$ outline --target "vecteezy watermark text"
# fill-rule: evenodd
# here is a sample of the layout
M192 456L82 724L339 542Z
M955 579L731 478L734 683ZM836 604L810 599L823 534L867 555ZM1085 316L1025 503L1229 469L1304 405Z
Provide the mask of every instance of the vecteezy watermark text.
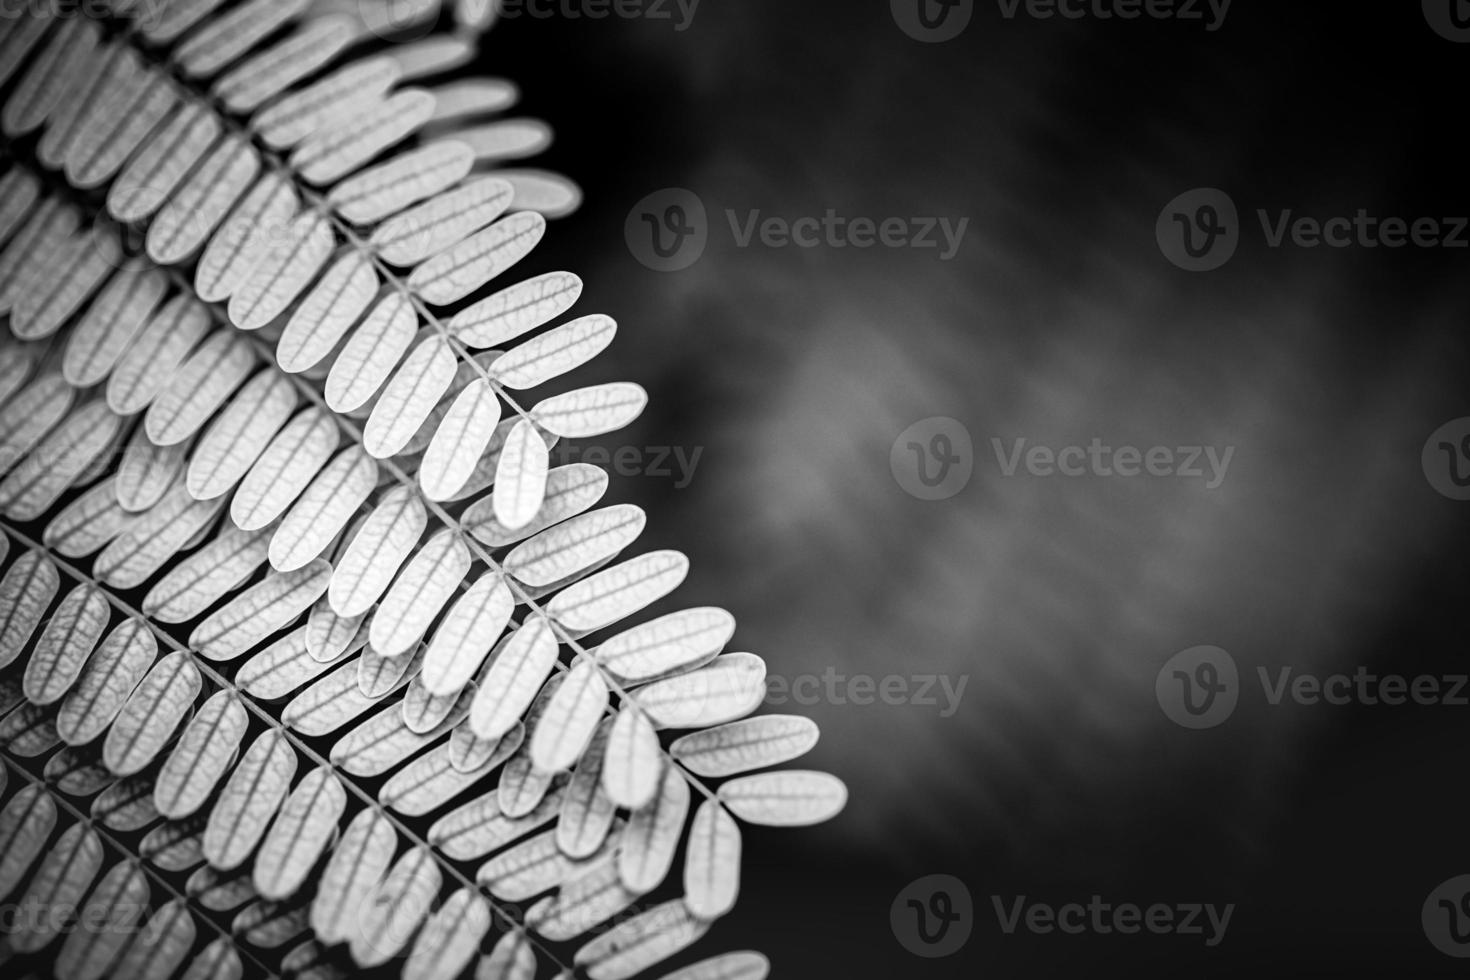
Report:
M609 470L621 477L644 477L670 480L674 489L684 489L691 484L705 447L623 445L612 447L561 440L549 452L553 465L585 463Z
M845 674L830 666L821 674L805 674L789 677L772 674L767 676L766 704L779 707L791 703L806 707L821 704L867 706L878 704L890 706L913 706L939 709L939 718L949 718L956 712L968 682L968 675L922 674L874 676L867 674Z
M1111 903L1094 894L1087 903L1073 902L1057 906L1038 902L1028 902L1024 895L1008 900L993 894L990 901L1003 934L1012 935L1021 929L1036 934L1064 933L1070 935L1093 934L1099 935L1148 933L1154 935L1202 936L1207 947L1215 947L1223 940L1235 909L1233 902L1220 907L1205 903L1154 903L1143 906L1133 903Z
M1464 707L1470 704L1470 674L1419 675L1379 674L1359 665L1352 673L1314 674L1287 665L1273 669L1258 665L1255 673L1264 702L1273 707L1288 702L1300 706L1429 706ZM1175 723L1190 729L1212 728L1226 721L1235 710L1244 688L1233 656L1216 646L1196 646L1173 655L1158 672L1154 688L1160 708Z
M1403 248L1434 249L1470 249L1470 216L1422 216L1408 217L1374 214L1365 208L1323 217L1299 214L1294 208L1254 209L1254 215L1266 248L1397 250ZM1156 222L1156 240L1161 251L1172 264L1187 271L1202 272L1220 268L1232 258L1241 241L1245 227L1230 196L1217 188L1201 187L1179 194L1164 207Z
M957 256L969 227L969 218L938 216L871 216L846 214L829 207L820 215L771 215L758 208L741 209L727 208L722 211L734 248L745 249L909 249L934 252L940 261L948 261ZM645 196L631 208L624 225L625 240L632 255L644 266L655 271L672 272L688 268L700 259L714 230L702 198L685 188L666 188Z
M1129 445L1114 448L1095 436L1086 446L1072 445L1056 448L1040 445L1028 446L1025 438L1014 439L1008 448L1002 438L992 437L991 442L998 466L1005 477L1014 477L1024 464L1026 474L1035 477L1065 476L1130 477L1143 476L1206 479L1206 489L1217 489L1224 480L1235 450L1234 446L1227 446L1222 451L1213 446L1156 446L1141 448Z
M0 930L8 934L19 932L45 932L58 933L77 931L89 933L132 933L138 929L138 922L148 910L146 904L122 902L105 905L90 903L83 905L26 900L22 902L0 904Z
M1191 24L1203 24L1207 32L1217 32L1224 24L1233 0L995 0L995 6L1001 18L1009 22L1024 17L1035 20L1168 20ZM952 40L964 33L974 16L977 0L890 0L891 14L898 27L912 39L927 43L940 43Z
M542 20L557 18L568 20L601 20L611 18L629 20L672 21L675 32L683 32L691 26L701 0L499 0L498 11L500 17L509 20L523 17Z
M1233 0L995 0L1003 18L1013 21L1019 15L1041 20L1057 17L1070 20L1134 20L1141 19L1190 21L1202 21L1207 32L1215 32L1223 26Z
M94 20L107 20L113 16L115 4L106 0L0 0L0 21L20 19L27 16L61 20L76 17ZM130 11L129 17L136 23L151 23L163 9L163 0L143 0Z
M764 247L776 249L794 247L809 249L821 247L841 248L939 249L939 261L950 261L958 252L968 227L969 219L930 216L873 218L858 216L849 218L830 208L820 217L804 216L792 219L779 216L763 216L760 208L742 212L726 208L725 214L737 247L744 249L756 243Z

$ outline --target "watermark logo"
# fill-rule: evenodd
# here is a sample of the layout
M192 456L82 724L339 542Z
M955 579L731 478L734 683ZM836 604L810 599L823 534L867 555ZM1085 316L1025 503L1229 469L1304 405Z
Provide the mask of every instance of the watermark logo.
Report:
M1457 958L1470 958L1470 874L1453 877L1436 887L1425 900L1421 912L1421 923L1426 936L1431 944L1443 954Z
M900 487L912 496L922 500L943 500L958 494L969 482L973 474L974 458L973 442L967 428L957 420L949 417L930 417L915 423L903 431L894 442L890 456L890 466L893 477Z
M1470 0L1422 0L1422 8L1425 19L1431 28L1442 37L1452 42L1461 43L1470 42Z
M666 188L645 196L630 211L625 222L625 240L633 257L647 268L660 272L674 272L689 268L702 256L708 241L709 228L707 214L702 200L691 191L681 188Z
M890 923L894 936L904 948L915 955L926 958L938 958L951 955L963 947L970 937L974 924L973 903L969 890L959 878L944 874L934 874L917 879L901 890L890 907Z
M974 14L974 0L890 0L890 8L895 22L904 33L915 40L926 43L941 43L957 38L968 26Z
M1181 727L1192 729L1204 729L1216 727L1226 721L1234 711L1239 699L1240 687L1237 667L1229 653L1219 647L1203 645L1184 650L1171 657L1157 673L1155 690L1156 698L1165 715Z
M1425 442L1421 454L1421 463L1424 474L1431 487L1445 497L1458 501L1470 500L1470 417L1461 417L1448 422L1436 429Z
M1156 240L1163 255L1174 265L1187 271L1202 272L1218 269L1232 258L1239 244L1240 230L1237 210L1230 196L1219 189L1206 187L1191 190L1177 196L1164 207L1156 222Z

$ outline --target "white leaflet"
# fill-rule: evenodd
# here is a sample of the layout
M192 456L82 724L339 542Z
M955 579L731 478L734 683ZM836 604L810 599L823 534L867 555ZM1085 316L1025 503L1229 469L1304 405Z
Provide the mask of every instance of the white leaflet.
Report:
M725 610L714 607L702 607L674 612L626 630L608 639L592 653L598 662L614 676L626 683L640 683L687 670L712 660L731 638L735 629L734 617Z
M255 888L264 899L275 901L284 900L297 892L337 832L337 823L346 805L346 794L339 780L329 767L319 766L306 775L290 794L264 840L255 861L252 879Z
M157 263L168 265L182 261L201 247L238 199L245 193L260 170L260 158L247 141L237 136L228 136L216 145L204 160L162 206L147 231L145 245L148 256Z
M298 766L297 754L280 731L272 729L260 734L245 752L210 811L202 839L203 854L213 867L225 871L240 867L256 848L285 797Z
M530 757L535 768L541 772L552 773L570 769L587 746L608 705L609 691L603 676L592 661L584 657L573 665L530 734Z
M653 800L632 814L622 838L617 860L619 878L626 887L638 893L650 892L663 881L671 867L690 803L690 791L683 775L676 766L665 766L660 787Z
M190 636L190 644L200 655L213 660L228 660L236 658L273 633L292 622L303 613L326 591L332 571L325 559L317 559L296 571L268 574L264 580L244 591L198 625Z
M165 493L176 483L194 447L190 439L170 446L158 446L149 439L144 426L135 427L116 466L116 481L115 488L118 502L123 509L132 513L148 510L160 501Z
M797 770L780 770L739 777L723 783L718 790L719 799L736 816L748 822L770 826L806 826L830 819L843 809L847 799L847 790L840 778L824 772Z
M792 715L765 715L733 722L684 736L674 741L669 748L670 755L691 771L704 777L723 777L780 764L803 755L815 745L819 736L817 725L808 718Z
M421 928L402 971L403 980L451 980L461 974L475 955L491 924L490 904L472 888L462 888L455 891Z
M180 623L192 619L250 578L267 558L270 536L262 531L243 531L232 526L225 526L215 538L173 567L149 590L142 603L142 610L153 619L166 623Z
M247 0L224 13L210 19L197 31L189 36L175 51L175 57L186 74L199 78L210 77L307 9L308 0Z
M291 166L308 182L318 185L328 184L350 174L384 150L401 141L425 124L433 113L434 98L429 92L414 88L403 88L396 91L384 101L353 117L337 116L340 122L304 139L290 157Z
M336 564L328 594L333 610L342 616L352 617L364 614L375 604L417 542L427 523L427 513L413 488L400 486L388 491L380 500Z
M551 671L557 655L557 643L548 624L542 617L532 615L520 629L513 633L500 651L493 658L480 686L471 710L470 725L477 735L486 739L497 739L510 730L532 702Z
M263 528L281 516L300 495L328 462L340 442L340 433L335 418L323 408L307 408L294 417L272 439L268 447L250 467L231 502L230 517L238 527L247 530Z
M478 578L451 607L435 632L426 652L422 677L425 687L431 694L445 695L457 692L472 678L507 624L515 604L509 588L499 575L492 572Z
M296 408L297 395L289 379L267 368L256 375L242 387L205 430L190 456L186 481L189 491L196 499L207 500L218 497L232 489L249 471Z
M165 276L156 269L143 269L141 265L125 267L111 279L69 334L61 371L70 385L81 388L98 384L110 374L123 352L162 300L166 286Z
M547 332L510 350L494 364L490 371L493 378L508 387L520 389L533 387L566 373L588 362L609 345L616 331L616 323L610 318L599 313L576 319Z
M495 518L505 529L514 530L523 527L533 519L544 501L549 469L549 452L545 442L529 420L522 418L515 422L500 453L495 476L493 504Z
M501 547L519 542L551 526L585 511L599 501L605 493L609 482L607 472L591 464L575 463L548 470L543 501L532 520L517 529L506 528L494 515L493 498L483 498L468 507L461 517L462 526L479 541L492 547Z
M379 474L377 465L359 445L353 444L340 452L315 478L293 505L273 534L270 545L271 565L282 572L300 567L324 552L371 495L377 484Z
M278 231L248 275L230 297L228 307L229 319L242 330L257 330L282 314L324 267L335 247L335 235L330 223L324 216L314 212L306 212L297 216L282 232Z
M477 379L470 382L458 395L437 429L420 466L419 480L428 498L437 501L448 500L465 485L492 438L500 418L500 401L486 380Z
M496 114L510 108L519 98L519 90L514 83L502 78L471 77L450 81L431 88L437 102L432 122L436 125L484 115Z
M132 415L148 407L177 374L196 341L204 335L209 325L209 313L199 302L181 293L155 313L125 349L107 383L106 395L109 407L120 415Z
M344 413L358 410L375 394L407 351L418 328L418 320L409 301L401 293L393 292L381 297L361 324L353 331L329 370L324 391L325 401L335 411Z
M471 561L469 550L454 530L445 528L430 537L401 573L381 602L370 624L370 642L375 650L386 657L398 657L409 651L418 642L470 569Z
M537 424L560 436L570 438L586 438L614 431L628 424L640 414L647 402L647 394L641 386L632 383L618 382L579 389L549 398L534 405L530 414Z
M182 233L187 242L208 236L209 242L199 260L194 283L196 293L201 300L212 302L225 300L241 288L272 247L287 241L299 208L296 190L277 172L271 171L261 177L233 210L217 231L196 234L191 228ZM238 167L242 173L258 170L259 162L254 149L247 146L237 152L255 158L253 170L248 164L232 162L225 164L233 170ZM203 220L212 228L220 219L208 211ZM180 221L198 221L190 215L180 215ZM257 284L257 292L263 297L265 282ZM308 214L305 230L314 226ZM231 320L238 323L237 314L232 312Z
M475 178L456 188L438 195L384 222L376 228L369 242L386 262L399 266L410 266L454 244L502 214L510 203L511 189L505 182L490 178Z
M575 955L574 962L585 969L591 980L624 980L673 955L699 939L709 930L710 922L695 917L683 900L674 899L625 921L580 948Z
M518 210L522 209L537 211L549 219L557 219L574 213L581 205L583 198L582 190L576 183L563 175L544 170L543 169L498 169L494 171L495 175L511 184L514 190L513 207Z
M502 567L518 580L532 586L544 586L566 579L574 574L616 554L635 540L642 530L646 521L644 511L633 505L622 504L605 508L578 516L553 527L520 544L506 556Z
M606 745L606 756L601 773L601 786L613 804L631 810L637 810L648 804L657 792L663 775L665 758L653 725L643 713L631 707L624 707L616 716Z
M249 343L230 331L221 331L207 338L184 362L149 408L144 422L149 438L158 445L167 446L181 442L196 433L245 380L257 364Z
M380 281L369 260L359 251L350 248L342 254L306 295L288 319L277 346L276 359L282 370L291 373L299 373L315 366L330 354L347 331L374 299L380 287Z
M550 321L571 307L581 295L583 281L572 273L552 271L509 287L471 305L452 317L447 326L450 333L471 347L488 348L522 335Z
M108 625L111 608L100 590L91 586L80 586L66 595L46 623L27 662L22 681L25 697L34 705L49 705L61 699L72 687Z
M454 138L466 143L474 151L477 163L493 163L521 159L541 153L551 145L553 138L552 128L541 120L524 118L504 120L457 130Z
M578 633L585 633L605 627L641 609L677 588L687 575L690 560L679 551L665 550L647 553L596 573L564 589L551 598L546 608L551 617L568 629Z
M260 105L326 65L352 42L356 30L348 16L324 16L307 21L289 35L246 59L220 77L213 86L213 93L234 113L250 112Z
M126 165L108 191L107 206L113 217L123 223L141 222L154 215L219 137L222 128L218 119L206 106L186 102Z
M328 203L344 217L357 224L377 222L413 204L446 190L469 174L474 154L463 144L447 139L402 153L388 161L366 169L336 185L328 195Z
M447 390L455 378L457 359L444 337L435 336L427 339L413 351L394 375L374 407L363 432L363 445L376 458L386 458L401 451Z
M354 934L360 906L386 873L393 859L397 835L387 817L375 809L365 808L354 818L333 850L328 863L318 882L309 912L311 928L322 943L337 943L347 940Z
M153 787L152 801L159 814L166 818L176 820L190 816L202 807L231 764L247 729L249 717L240 699L233 691L222 690L211 696L188 723L157 775Z
M765 696L765 666L760 657L747 653L731 653L719 657L700 669L645 685L631 692L631 696L658 728L701 728L740 718L754 710Z
M701 804L689 832L684 873L685 902L690 912L701 919L708 920L724 915L734 906L739 890L741 847L741 832L735 821L718 800L710 799Z
M287 696L317 678L361 648L363 640L351 641L332 660L318 660L307 651L307 629L303 627L288 633L245 661L235 675L236 684L246 692L262 700L274 700Z
M537 213L523 211L507 216L416 266L408 279L408 287L426 302L438 306L448 305L471 294L515 264L533 249L545 233L545 218Z
M202 685L201 675L187 653L177 651L167 655L155 663L138 686L130 695L107 733L102 752L103 763L117 776L127 776L141 771L156 757L187 713Z

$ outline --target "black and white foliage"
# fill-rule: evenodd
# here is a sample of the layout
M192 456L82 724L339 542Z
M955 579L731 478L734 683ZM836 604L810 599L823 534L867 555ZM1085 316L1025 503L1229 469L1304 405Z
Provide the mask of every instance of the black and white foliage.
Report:
M570 272L503 281L581 192L562 176L514 165L550 140L541 122L496 118L516 100L514 85L463 73L495 11L489 0L323 0L116 0L105 18L35 14L0 23L0 123L7 145L0 185L0 515L0 750L0 898L20 908L2 954L50 964L57 977L337 977L390 963L407 978L521 978L576 969L599 980L633 976L699 940L738 898L743 823L796 827L830 819L846 802L845 786L827 773L778 769L816 744L816 725L795 716L748 717L764 700L765 663L752 653L724 652L736 625L724 609L690 608L631 626L626 621L682 583L689 562L675 550L625 557L647 521L637 506L599 506L609 476L591 464L549 465L554 443L615 432L644 410L645 392L631 382L574 387L558 382L612 342L616 324L599 313L559 321L582 291ZM736 951L678 970L681 980L763 977L765 957Z

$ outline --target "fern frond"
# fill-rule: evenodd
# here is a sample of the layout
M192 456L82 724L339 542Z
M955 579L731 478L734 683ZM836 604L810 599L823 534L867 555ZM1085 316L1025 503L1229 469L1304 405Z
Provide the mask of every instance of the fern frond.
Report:
M775 825L817 822L840 810L846 790L824 773L754 774L711 788L703 780L789 760L812 747L814 725L722 726L675 752L660 742L663 729L707 729L750 714L764 697L764 661L750 653L722 654L735 625L723 609L687 609L585 644L678 586L689 565L678 552L656 552L611 565L647 524L636 506L597 507L608 476L590 465L549 466L557 440L595 437L628 425L647 404L642 387L620 381L516 400L589 362L614 339L616 324L594 313L521 340L566 312L582 292L575 275L552 272L483 296L581 197L564 177L504 166L543 149L551 131L537 120L486 120L514 104L515 87L498 80L429 81L466 63L495 8L482 0L455 3L456 32L382 45L441 20L440 3L172 0L153 10L114 2L111 22L22 18L0 35L0 125L14 156L0 186L0 314L9 318L0 390L0 562L0 669L0 749L29 784L0 813L0 886L28 886L46 909L87 900L108 907L144 890L134 873L102 868L100 827L144 834L135 851L153 880L188 874L186 885L145 890L159 905L129 942L62 948L68 966L135 976L234 976L242 957L215 914L233 912L230 928L254 968L331 975L344 955L365 969L404 955L404 977L456 977L478 956L477 977L532 976L539 962L626 977L689 945L732 907L739 887L740 819ZM643 906L670 873L695 791L703 798L687 836L683 897ZM74 817L38 872L31 869L65 810ZM701 969L765 970L751 955ZM507 904L556 889L520 919ZM12 945L39 951L57 937L38 932ZM609 930L606 922L637 904L642 911ZM488 858L474 880L457 864ZM17 525L41 520L40 544ZM97 797L86 816L69 799ZM190 625L187 646L166 628Z

